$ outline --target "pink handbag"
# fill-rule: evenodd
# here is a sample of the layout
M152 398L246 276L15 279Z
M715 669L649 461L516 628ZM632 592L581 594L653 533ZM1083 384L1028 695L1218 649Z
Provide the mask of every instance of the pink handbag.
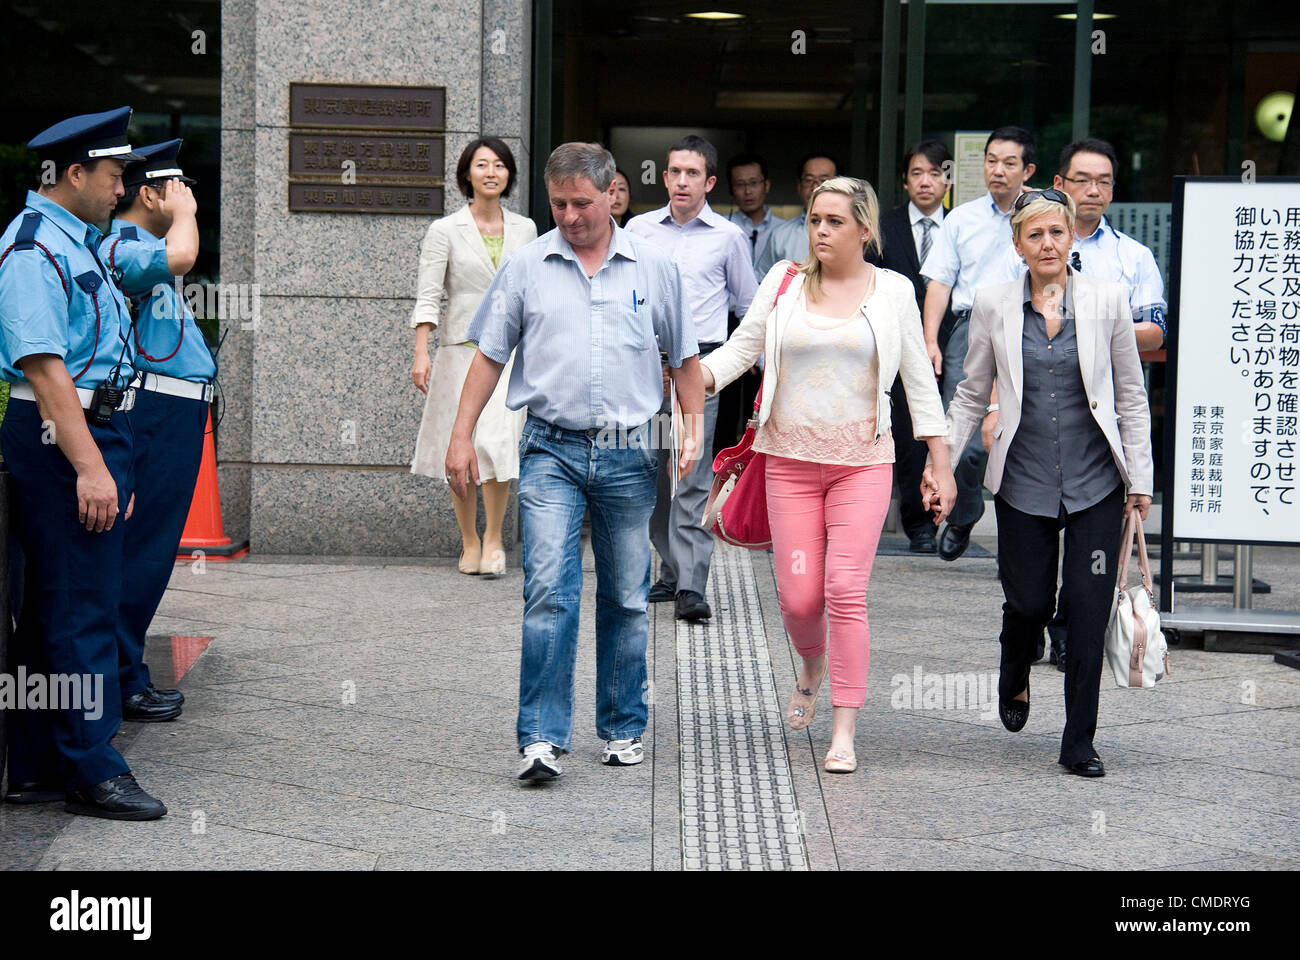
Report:
M761 386L754 404L753 414L739 444L719 452L713 463L714 479L701 524L727 543L750 549L768 549L772 541L766 503L765 470L766 455L752 450L763 391ZM790 264L773 301L773 310L797 272L796 267Z

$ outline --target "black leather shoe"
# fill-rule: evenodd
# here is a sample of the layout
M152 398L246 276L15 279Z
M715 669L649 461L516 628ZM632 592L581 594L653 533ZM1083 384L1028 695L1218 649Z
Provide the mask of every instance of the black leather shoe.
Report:
M677 592L675 607L676 618L691 621L711 618L711 608L699 592L688 590Z
M962 555L968 547L973 524L954 525L950 523L945 528L938 541L937 548L938 555L945 561L953 561Z
M675 600L677 593L676 583L668 583L661 578L649 589L648 600L651 603L667 602Z
M159 699L147 687L146 689L123 700L122 711L123 720L139 722L161 722L173 720L181 715L182 709L180 704Z
M1018 732L1026 725L1029 714L1030 704L1028 699L1024 701L1016 700L999 700L999 716L1004 727L1011 732ZM1026 689L1028 697L1028 683Z
M18 782L9 784L4 798L7 803L27 805L53 802L64 798L66 792L59 783L33 781L31 782Z
M936 539L933 534L927 532L909 538L909 552L917 554L935 554L937 550L937 546Z
M68 793L65 808L69 813L119 820L151 820L160 818L168 812L164 804L144 791L138 784L132 774L128 772L89 787Z
M1086 777L1101 777L1105 775L1103 762L1097 756L1090 759L1070 764L1062 764L1067 773Z
M146 692L151 694L155 699L161 702L171 702L181 706L186 701L183 693L177 689L169 689L163 690L156 688L151 681L146 688Z

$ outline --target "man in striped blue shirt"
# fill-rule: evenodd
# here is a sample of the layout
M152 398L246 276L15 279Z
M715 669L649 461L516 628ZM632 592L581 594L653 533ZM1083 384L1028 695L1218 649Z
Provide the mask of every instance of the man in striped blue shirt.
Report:
M513 350L515 356L506 406L530 409L521 442L518 493L524 578L524 609L517 739L521 780L550 779L561 774L557 756L571 747L574 674L582 581L580 533L584 513L590 509L597 578L597 733L606 743L601 761L614 766L640 763L647 710L645 698L650 550L648 523L654 504L658 455L651 422L663 394L660 351L666 353L685 418L677 476L685 475L698 456L704 398L693 322L676 265L652 245L617 227L612 218L614 158L599 144L567 143L554 150L544 169L555 229L511 254L496 275L471 324L468 337L478 348L465 382L446 457L446 476L458 496L465 497L468 478L479 480L471 433Z
M706 198L716 183L717 153L711 142L691 134L669 147L664 178L669 204L631 219L627 232L648 239L671 257L678 267L693 316L700 357L706 356L728 339L728 304L734 301L737 315L744 316L758 290L749 245L739 227L713 211ZM676 617L693 621L711 617L711 609L704 597L714 537L700 522L713 480L710 457L703 456L674 492L667 476L672 466L663 455L655 510L650 523L650 535L661 561L661 574L649 593L650 602L674 600ZM704 405L702 450L711 452L718 413L718 396L709 398ZM670 414L667 397L661 412Z

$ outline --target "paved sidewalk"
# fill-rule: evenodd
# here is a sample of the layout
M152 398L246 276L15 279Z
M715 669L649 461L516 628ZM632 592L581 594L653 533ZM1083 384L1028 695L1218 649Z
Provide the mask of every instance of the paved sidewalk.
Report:
M172 812L158 823L128 824L73 817L54 805L39 809L0 806L0 867L59 869L241 868L406 869L987 868L1294 869L1300 865L1300 674L1263 656L1173 649L1173 674L1153 691L1120 690L1104 679L1097 741L1109 775L1098 782L1065 776L1055 762L1062 718L1061 675L1045 663L1034 667L1032 718L1018 736L1003 731L990 704L943 702L941 679L963 673L995 686L1001 597L993 561L881 556L875 565L869 598L873 638L868 699L858 724L859 772L841 777L821 772L831 727L828 690L810 730L796 734L781 722L794 675L792 651L781 627L770 556L720 547L710 583L716 614L711 626L679 627L667 606L652 607L647 761L634 769L602 767L594 731L594 572L588 547L576 689L575 742L559 782L527 787L514 780L521 576L514 556L508 577L493 583L458 575L453 564L252 558L232 564L178 565L153 631L160 636L149 657L157 676L185 666L186 636L212 638L180 682L188 700L181 721L125 727L119 743L143 785L164 799ZM1260 605L1299 609L1297 551L1258 550L1255 575L1274 584ZM911 689L919 672L919 704L900 703Z

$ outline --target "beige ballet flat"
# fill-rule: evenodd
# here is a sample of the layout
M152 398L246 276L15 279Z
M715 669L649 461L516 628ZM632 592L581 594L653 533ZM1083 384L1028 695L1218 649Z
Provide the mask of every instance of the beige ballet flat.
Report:
M831 773L854 773L857 768L857 761L854 753L839 752L828 753L824 763L824 769Z
M794 698L802 695L797 684L787 714L787 721L793 730L802 730L809 726L815 717L817 704L817 693L808 705L794 705Z
M498 579L504 574L506 567L506 556L504 550L496 549L489 554L479 566L479 573L483 579Z
M467 559L468 555L467 551L463 547L458 562L458 570L461 574L477 576L480 575L481 551L481 547L479 553L480 555L472 560Z

